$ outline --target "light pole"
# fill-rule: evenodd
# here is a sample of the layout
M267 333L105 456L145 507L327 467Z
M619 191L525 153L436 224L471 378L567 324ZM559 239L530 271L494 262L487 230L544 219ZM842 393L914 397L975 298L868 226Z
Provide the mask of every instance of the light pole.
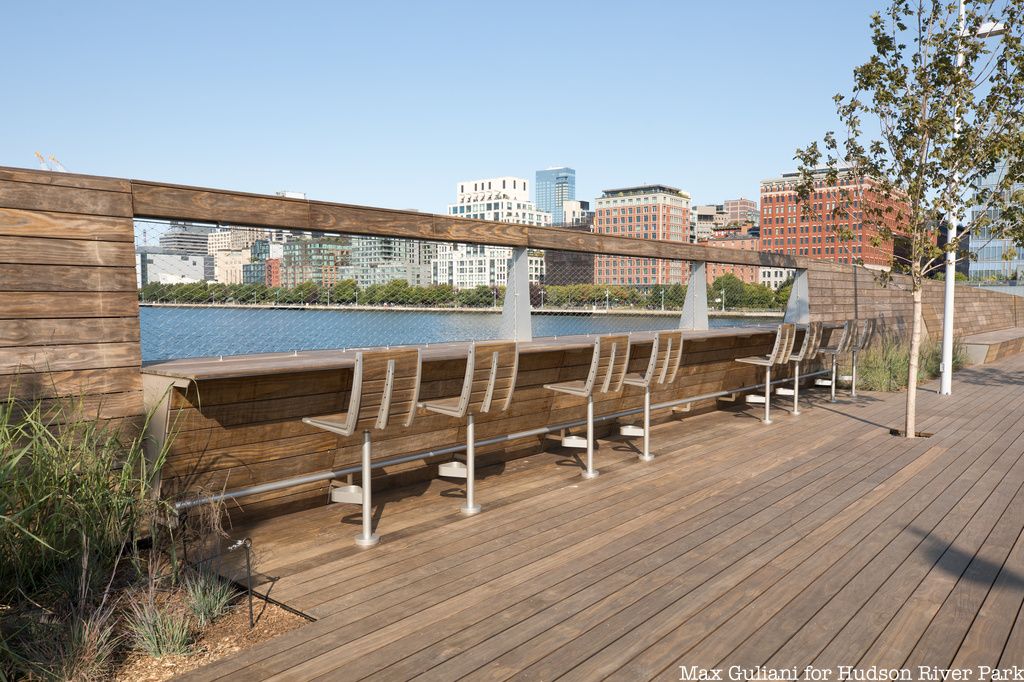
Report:
M952 390L953 340L956 262L956 247L949 249L949 244L957 240L957 221L952 209L946 215L947 231L947 247L945 269L941 375L939 393L943 395L950 395ZM1005 34L1005 25L997 22L987 22L978 28L976 35L982 39ZM959 35L963 36L966 30L966 18L964 0L960 0L958 17ZM958 46L956 65L958 70L963 70L965 58L962 44ZM959 109L954 121L954 137L958 137L962 124L962 115ZM954 177L954 184L959 184L960 175L958 170Z
M606 314L609 310L610 304L610 290L606 288Z
M542 287L540 290L540 309L543 309L544 305L545 290Z
M661 310L664 311L665 309L665 292L664 288L662 288L661 293Z

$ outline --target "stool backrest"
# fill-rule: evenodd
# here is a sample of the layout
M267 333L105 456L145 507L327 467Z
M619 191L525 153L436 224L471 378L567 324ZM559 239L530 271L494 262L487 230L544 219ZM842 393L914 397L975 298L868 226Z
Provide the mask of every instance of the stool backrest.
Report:
M773 349L768 357L771 364L780 364L788 362L791 355L796 333L796 326L790 322L779 325Z
M827 347L830 352L834 349L838 353L843 353L848 351L856 335L857 326L855 320L848 320L843 323L842 327L832 329L829 336L829 343L838 331L839 337L835 344L832 344Z
M464 417L468 413L474 414L505 411L509 406L516 381L518 362L518 353L516 341L498 341L475 343L471 345L468 352L466 373L459 403L459 418Z
M352 429L386 429L391 418L404 418L402 426L408 426L412 423L418 403L421 367L419 349L397 349L361 352L357 353L353 376L349 410L346 417Z
M877 321L874 319L868 319L861 322L859 332L856 343L850 350L860 351L864 350L869 344L873 337L876 330Z
M596 389L603 393L620 391L628 364L629 352L629 335L609 335L598 337L595 343L591 365L586 382L586 393L592 393Z
M683 343L682 336L682 331L663 331L658 334L656 347L657 355L657 365L655 371L655 379L658 384L670 384L674 382L681 364ZM655 349L651 349L653 355Z
M813 358L817 353L820 346L822 334L822 324L819 322L811 322L805 330L802 344L798 352L792 355L790 359L799 362Z

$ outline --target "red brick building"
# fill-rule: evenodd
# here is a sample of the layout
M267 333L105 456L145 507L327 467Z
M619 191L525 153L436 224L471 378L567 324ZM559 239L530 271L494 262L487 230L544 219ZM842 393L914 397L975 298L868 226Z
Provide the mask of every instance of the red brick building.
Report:
M679 242L687 241L689 227L690 195L682 190L663 185L644 186L605 190L595 203L594 232L644 239L654 239ZM647 258L597 255L594 260L594 282L598 284L624 285L645 287L668 284L686 284L689 270L684 262Z
M742 281L749 284L758 284L760 279L760 266L737 265L708 262L706 266L706 276L708 284L713 283L719 276L730 273L734 275ZM708 240L702 243L710 247L717 247L753 251L759 251L759 238L755 235L737 235L739 234Z
M815 258L841 263L862 262L867 266L887 267L892 263L893 242L884 242L877 247L870 243L878 234L877 219L865 214L866 207L884 207L887 203L896 209L901 207L897 200L884 198L874 182L869 179L859 178L848 172L840 173L837 186L826 186L823 170L810 199L810 216L797 201L796 187L800 176L795 172L761 182L760 250ZM894 231L898 231L896 210L882 218ZM843 241L838 239L836 230L846 228L853 234L853 240ZM840 204L846 210L833 215ZM850 192L844 200L842 189ZM905 204L902 213L906 215Z

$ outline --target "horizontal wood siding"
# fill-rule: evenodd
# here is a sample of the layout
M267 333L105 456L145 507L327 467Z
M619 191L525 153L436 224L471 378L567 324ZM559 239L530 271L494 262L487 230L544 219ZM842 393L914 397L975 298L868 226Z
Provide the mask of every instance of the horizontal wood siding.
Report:
M0 394L28 401L41 400L45 413L55 415L70 405L77 415L105 420L137 420L142 413L140 337L135 267L131 185L127 180L7 169L0 169Z

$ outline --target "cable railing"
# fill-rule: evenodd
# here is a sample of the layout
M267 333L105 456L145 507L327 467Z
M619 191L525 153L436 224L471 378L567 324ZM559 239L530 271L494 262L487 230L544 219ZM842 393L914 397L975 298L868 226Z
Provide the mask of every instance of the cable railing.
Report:
M143 357L148 362L182 358L487 340L508 337L509 282L520 275L527 284L516 289L516 315L528 315L529 336L549 337L678 328L691 273L686 261L647 257L614 256L558 250L523 250L521 266L514 265L517 250L511 247L349 234L137 219L135 229ZM753 325L781 312L788 294L756 283L756 267L736 266L737 273L706 283L708 306L722 317L712 318L710 326Z

